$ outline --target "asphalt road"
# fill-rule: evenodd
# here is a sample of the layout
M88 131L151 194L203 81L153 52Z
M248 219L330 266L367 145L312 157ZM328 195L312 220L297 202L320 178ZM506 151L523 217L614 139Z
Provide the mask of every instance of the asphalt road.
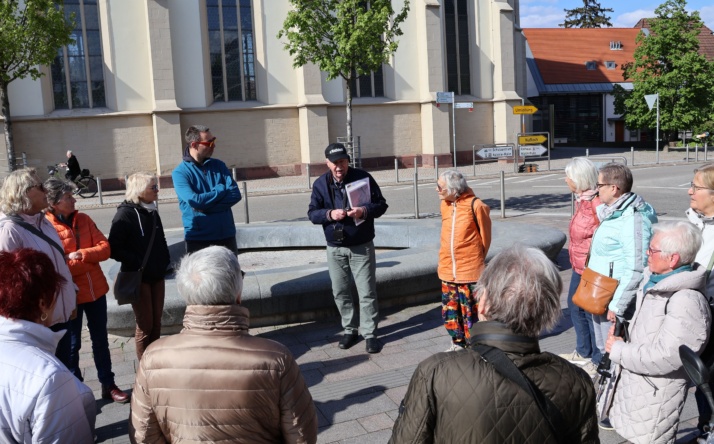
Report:
M504 181L506 216L524 213L536 213L544 215L569 215L571 210L571 196L565 183L563 171L547 172L507 176ZM659 216L664 219L682 219L684 211L689 207L688 187L693 175L693 169L699 164L691 163L682 165L651 166L633 169L634 179L634 190L654 206ZM309 191L287 194L249 197L250 222L285 221L307 220L306 212L310 197ZM415 193L411 182L398 185L383 186L382 190L390 207L385 217L415 217ZM468 181L478 195L492 208L492 218L500 217L500 180L497 176ZM433 217L438 213L439 203L434 183L422 183L418 188L420 217ZM181 231L181 220L177 202L164 202L159 207L166 231ZM103 232L108 233L116 208L82 209L91 216ZM245 223L244 207L242 202L234 207L234 215L237 223Z

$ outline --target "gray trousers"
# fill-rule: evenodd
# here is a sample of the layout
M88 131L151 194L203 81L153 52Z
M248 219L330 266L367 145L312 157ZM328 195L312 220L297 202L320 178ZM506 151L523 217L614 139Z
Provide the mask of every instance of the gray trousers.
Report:
M345 334L351 334L360 332L365 339L376 337L378 318L378 303L376 289L376 262L374 245L372 241L361 245L345 247L335 247L327 246L327 261L335 302L342 319L342 324ZM354 305L351 282L354 281L357 290L359 302L359 323Z
M612 322L607 320L607 312L603 315L592 315L593 321L594 332L595 340L597 346L601 353L601 355L605 355L605 344L607 340L609 334L609 330L613 324Z

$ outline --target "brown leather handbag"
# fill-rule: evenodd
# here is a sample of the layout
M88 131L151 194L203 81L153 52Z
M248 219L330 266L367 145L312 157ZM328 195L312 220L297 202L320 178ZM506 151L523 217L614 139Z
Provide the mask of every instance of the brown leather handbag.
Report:
M598 315L602 315L607 312L609 304L613 297L620 280L612 278L613 270L613 264L611 261L609 277L594 271L586 266L581 277L580 283L573 297L573 303L584 310L592 314Z

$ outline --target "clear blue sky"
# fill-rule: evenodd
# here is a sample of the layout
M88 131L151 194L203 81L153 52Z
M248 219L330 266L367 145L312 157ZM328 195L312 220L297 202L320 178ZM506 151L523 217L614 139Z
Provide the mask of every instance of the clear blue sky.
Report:
M564 21L565 15L564 9L572 9L583 5L582 0L520 0L521 27L526 28L547 28L556 27ZM613 27L632 27L641 18L654 17L654 10L665 0L600 0L601 7L614 9L614 12L608 14ZM691 11L695 10L699 11L700 15L706 26L714 30L714 0L689 0L686 8Z

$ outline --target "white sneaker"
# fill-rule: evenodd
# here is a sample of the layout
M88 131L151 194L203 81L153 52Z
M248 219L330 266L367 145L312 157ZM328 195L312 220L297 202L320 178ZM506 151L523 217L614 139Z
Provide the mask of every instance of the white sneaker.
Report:
M450 352L462 350L464 348L456 344L452 344L446 351L446 352Z
M597 375L597 366L590 361L587 361L582 367L591 378L595 378Z
M559 354L560 357L565 359L574 364L582 366L591 361L589 358L585 358L580 355L577 351L573 351L572 353L563 354Z

